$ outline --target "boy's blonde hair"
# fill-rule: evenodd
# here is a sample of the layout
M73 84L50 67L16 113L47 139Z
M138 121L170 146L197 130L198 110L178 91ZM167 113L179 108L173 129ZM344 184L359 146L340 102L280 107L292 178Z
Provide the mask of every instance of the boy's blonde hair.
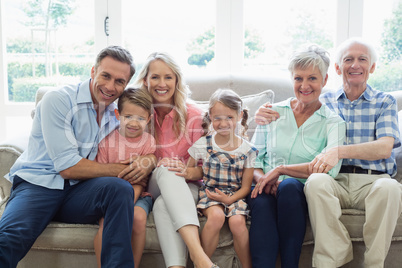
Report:
M141 107L149 113L149 115L152 115L153 111L152 102L152 98L148 90L140 88L129 87L124 90L122 95L120 97L117 104L119 113L121 113L123 109L124 104L127 102L138 106Z

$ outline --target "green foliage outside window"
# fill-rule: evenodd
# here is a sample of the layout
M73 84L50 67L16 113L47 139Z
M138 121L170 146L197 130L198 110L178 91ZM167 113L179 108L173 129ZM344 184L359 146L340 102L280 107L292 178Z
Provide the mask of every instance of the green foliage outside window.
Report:
M190 65L205 66L214 58L215 54L215 29L211 28L191 41L187 46L187 51L191 53L188 59L188 62ZM245 40L244 57L249 59L254 58L259 55L265 51L265 45L263 42L261 37L254 31L246 28L245 33Z
M384 22L384 29L382 43L382 51L380 51L380 61L373 75L370 76L368 83L375 88L382 91L391 91L402 90L402 2L400 2L390 18Z

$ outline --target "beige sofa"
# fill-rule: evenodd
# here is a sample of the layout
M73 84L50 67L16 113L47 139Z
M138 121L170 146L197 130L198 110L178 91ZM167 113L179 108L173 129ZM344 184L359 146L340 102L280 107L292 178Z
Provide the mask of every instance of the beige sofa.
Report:
M97 225L77 225L52 222L37 240L25 258L20 262L18 267L41 268L72 267L96 267L96 261L93 248L93 238L97 230ZM189 77L187 81L193 93L192 98L199 101L207 101L212 92L218 88L231 88L243 96L253 94L258 94L244 98L251 112L251 117L260 104L272 97L271 92L260 93L271 88L275 94L275 101L280 101L294 95L289 78L282 78L263 76L229 75L214 75L205 77ZM0 143L0 195L2 199L0 206L0 213L2 212L9 195L11 184L2 177L7 173L14 162L27 146L28 130L25 135ZM365 248L362 238L362 228L364 221L364 211L352 210L344 210L341 219L345 224L350 233L353 240L354 260L343 267L363 267L363 255ZM160 249L152 214L151 212L147 224L147 237L144 255L142 260L141 267L153 268L164 267L164 262ZM221 232L218 248L212 259L223 268L241 267L233 248L232 238L226 224ZM400 217L386 262L386 267L402 267L402 217ZM308 224L299 267L311 267L311 259L313 247L313 238L310 226ZM36 101L40 101L41 96L47 91L52 89L44 88L38 91ZM402 92L392 93L397 97L400 107L402 107ZM251 138L255 126L251 119L249 134ZM398 169L402 169L402 161L399 156L401 149L398 151ZM200 218L201 226L205 225L205 218ZM190 260L187 267L193 267ZM398 175L399 181L402 175Z

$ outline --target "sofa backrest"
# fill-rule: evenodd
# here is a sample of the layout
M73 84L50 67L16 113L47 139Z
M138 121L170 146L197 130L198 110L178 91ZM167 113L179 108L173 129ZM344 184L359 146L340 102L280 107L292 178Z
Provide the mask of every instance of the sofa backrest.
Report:
M192 93L191 98L198 101L207 101L214 91L220 88L229 88L235 91L241 96L256 94L266 90L273 90L275 94L275 101L281 101L293 96L293 89L291 83L290 78L286 77L281 78L279 77L267 76L247 75L241 74L237 75L231 74L212 74L214 75L190 76L186 77L186 81Z

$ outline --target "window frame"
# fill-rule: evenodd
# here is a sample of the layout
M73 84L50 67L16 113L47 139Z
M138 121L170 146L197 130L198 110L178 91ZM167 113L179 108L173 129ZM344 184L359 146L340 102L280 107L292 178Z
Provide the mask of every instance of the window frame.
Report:
M216 2L216 53L215 55L217 72L233 74L241 72L243 68L244 54L244 19L243 10L244 0L220 0ZM108 45L119 45L123 44L122 20L121 21L123 0L97 0L94 6L95 18L95 46L96 52ZM337 25L335 47L351 36L361 36L363 27L363 16L364 0L337 0ZM6 126L6 118L11 117L28 116L34 107L34 103L16 103L8 101L7 79L6 68L6 47L4 35L4 31L0 31L0 126ZM3 1L0 0L0 30L3 26L4 14ZM106 36L104 29L104 19L109 16L109 36ZM7 128L0 132L0 141L5 140L6 136Z

